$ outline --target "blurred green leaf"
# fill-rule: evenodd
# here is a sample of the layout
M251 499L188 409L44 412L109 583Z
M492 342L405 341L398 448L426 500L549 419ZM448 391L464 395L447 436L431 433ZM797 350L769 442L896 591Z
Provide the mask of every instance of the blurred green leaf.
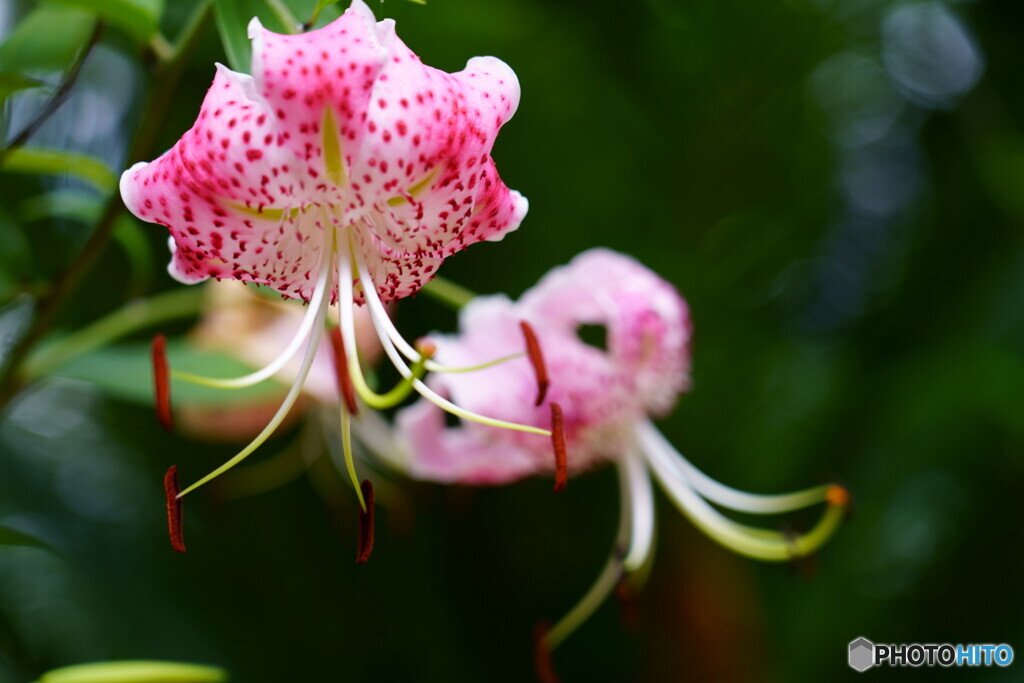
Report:
M21 229L4 209L0 207L0 272L17 277L23 277L30 274L32 262L31 247Z
M158 30L160 18L164 9L164 0L53 0L60 4L94 13L107 22L122 29L137 40L144 42L149 40Z
M102 198L90 192L70 189L60 189L38 195L28 198L21 202L18 211L22 220L27 223L56 217L64 219L76 220L87 223L94 223L98 218L103 205Z
M104 163L95 157L80 153L62 150L27 147L21 147L7 153L0 163L0 168L7 171L51 175L71 175L91 184L103 192L112 192L117 186L117 177Z
M201 665L154 661L143 661L124 661L98 662L71 666L53 670L43 675L36 683L219 683L228 679L227 674L223 669Z
M16 546L31 547L50 550L50 546L41 540L29 534L6 525L0 524L0 546Z
M92 382L112 396L132 402L148 405L153 403L152 372L149 343L132 343L105 347L77 358L54 370L52 374ZM276 382L272 380L250 387L236 390L224 390L173 380L172 396L175 404L223 405L233 403L248 404L280 398L285 390ZM224 353L200 350L180 340L168 342L168 357L172 368L191 373L220 377L240 376L251 372L252 368Z
M88 39L95 20L93 14L74 8L41 4L19 23L0 47L0 70L11 72L44 71L60 71L72 62L79 50Z
M251 45L247 32L249 22L255 16L268 28L281 32L292 32L283 26L277 14L269 9L266 3L255 0L214 0L214 12L218 30L229 64L233 70L249 74L251 62Z
M149 240L139 222L129 215L122 214L116 221L112 235L115 242L121 247L128 259L131 267L130 296L136 296L146 291L152 278L154 270L154 258Z
M11 72L0 72L0 104L14 93L23 90L43 86L45 83L36 79L30 78Z

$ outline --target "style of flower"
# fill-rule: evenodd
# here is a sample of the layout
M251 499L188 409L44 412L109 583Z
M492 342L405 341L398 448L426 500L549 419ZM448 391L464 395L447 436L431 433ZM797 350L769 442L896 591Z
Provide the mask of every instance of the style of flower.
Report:
M278 358L259 371L242 378L218 379L175 373L175 378L228 388L246 386L273 376L306 344L296 379L278 412L254 441L216 470L178 493L171 481L167 489L176 501L241 461L273 433L295 401L310 370L331 303L339 304L341 331L331 335L346 371L338 374L346 394L355 393L373 408L395 405L412 389L449 412L494 426L550 435L549 429L486 418L445 400L420 380L426 371L466 370L440 364L403 339L389 319L383 303L413 294L432 278L445 258L480 240L497 240L518 227L527 210L527 200L501 182L490 154L498 129L513 116L519 101L519 83L512 69L494 57L473 57L462 72L450 74L427 66L396 36L392 19L378 22L362 0L354 0L343 16L323 28L294 36L267 32L255 18L248 28L253 45L252 77L220 66L194 125L170 150L153 162L136 164L122 175L120 187L125 204L139 218L169 228L172 276L187 284L213 277L259 284L309 305L297 333ZM405 380L387 395L373 392L362 375L356 347L353 306L365 303L386 355ZM353 483L366 510L350 454L348 413L357 409L351 399L342 413L342 434ZM153 353L162 400L169 388L160 382L161 345Z
M550 385L547 400L565 405L564 430L568 443L566 468L577 473L607 460L616 465L621 481L621 519L613 551L597 581L583 599L539 640L540 654L548 653L582 624L625 576L642 568L652 554L655 520L652 474L681 512L712 539L738 553L760 560L786 561L813 553L834 533L844 513L849 496L838 485L825 485L782 495L758 495L732 489L705 475L674 449L649 420L671 410L678 395L689 388L691 328L688 306L672 286L631 258L602 248L579 254L569 265L554 269L515 303L503 296L479 297L460 312L460 335L431 335L439 359L481 359L516 349L518 322L528 320L544 348ZM379 433L367 435L391 462L414 477L448 483L500 484L553 470L549 452L517 434L484 430L469 422L447 428L441 412L423 401L401 410L396 417L397 435L384 447ZM430 382L438 391L465 406L524 424L546 424L546 405L534 406L528 399L534 388L531 370L523 358L475 374L432 376ZM785 513L825 503L824 515L811 531L800 536L742 524L724 515L718 507L758 515ZM578 334L589 325L606 328L606 349L585 343Z

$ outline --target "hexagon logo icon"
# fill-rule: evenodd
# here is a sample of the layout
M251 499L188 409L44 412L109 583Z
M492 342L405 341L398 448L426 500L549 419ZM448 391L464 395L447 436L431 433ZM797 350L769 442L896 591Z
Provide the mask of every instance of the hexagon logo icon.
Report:
M863 672L870 668L874 665L874 644L862 636L849 643L849 651L848 660L849 666L859 672Z

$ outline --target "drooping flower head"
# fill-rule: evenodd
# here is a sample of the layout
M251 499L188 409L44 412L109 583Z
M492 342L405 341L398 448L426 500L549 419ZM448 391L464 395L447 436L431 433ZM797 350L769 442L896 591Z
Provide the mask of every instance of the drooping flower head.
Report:
M563 406L569 471L581 471L600 461L615 461L629 446L633 426L647 415L662 415L672 408L678 395L689 387L690 318L687 304L669 284L631 258L603 249L593 249L577 256L569 265L553 270L515 303L503 296L477 297L460 312L460 335L431 335L440 363L456 359L472 364L521 349L519 321L528 321L542 344L551 387L546 400ZM446 429L443 415L424 401L398 414L398 423L408 440L409 470L414 476L448 482L500 484L538 473L551 472L556 466L548 448L538 440L513 434L499 435L473 422ZM540 426L548 424L550 409L546 403L536 407L531 399L535 388L528 360L521 358L471 374L432 375L430 384L466 408L515 422ZM579 335L584 328L604 336L605 349L583 341Z
M814 552L836 529L849 499L844 489L832 484L781 495L756 495L732 489L708 477L678 453L649 420L670 410L679 393L689 388L691 326L687 306L672 286L631 258L597 248L552 271L515 303L502 296L480 298L464 308L460 318L460 334L431 336L440 360L451 354L464 358L516 348L516 321L527 319L543 344L551 386L548 399L565 405L565 432L569 440L567 468L576 472L602 461L614 462L620 475L621 521L612 555L593 587L567 616L541 636L538 651L542 658L584 621L623 578L641 568L651 555L654 529L654 501L651 476L658 481L682 513L715 541L741 554L761 560L786 561ZM499 484L555 470L549 452L517 433L483 429L471 422L448 428L439 410L423 401L396 415L397 437L380 450L395 465L416 477L449 483ZM436 388L469 408L526 424L546 424L544 406L533 407L525 399L535 387L528 363L520 359L470 375L431 376ZM739 524L712 505L752 514L783 514L824 503L827 509L815 527L803 536ZM580 337L591 326L604 326L607 348L598 348ZM366 436L379 444L385 440L372 431Z
M311 367L331 303L339 304L340 329L332 333L345 403L341 430L351 476L364 511L365 503L351 458L348 418L356 409L355 394L372 407L393 407L413 389L447 411L491 425L551 436L549 429L489 419L443 399L420 380L426 372L466 371L434 361L426 351L405 341L391 322L382 302L411 295L432 279L443 259L480 240L497 240L518 227L527 210L527 200L501 182L490 154L499 128L512 117L519 103L519 82L511 69L496 57L473 57L462 72L450 74L427 66L397 37L393 20L377 21L362 0L354 0L344 15L324 28L297 35L278 35L251 21L252 76L219 67L194 125L170 150L153 162L136 164L121 176L121 193L127 207L140 219L165 226L170 232L171 274L185 284L213 277L258 284L310 304L294 338L273 362L246 377L221 379L174 373L178 379L227 388L244 386L271 378L306 344L295 382L276 415L254 441L221 467L179 493L168 485L176 500L240 462L274 432L298 396ZM365 303L384 352L403 378L401 385L382 395L372 390L361 372L356 343L353 306ZM162 343L153 347L159 403L169 402ZM163 404L161 413L169 424L169 408Z
M311 300L318 271L334 251L352 245L364 261L381 300L409 296L430 279L444 258L479 240L496 240L518 227L527 210L527 200L501 183L490 153L499 129L517 111L520 84L511 68L493 56L470 59L465 70L452 75L425 65L395 34L394 20L377 21L362 0L355 0L343 16L326 27L298 35L281 35L265 30L255 18L248 29L253 43L252 76L236 73L220 65L194 126L166 153L151 163L138 163L122 175L121 190L126 206L139 218L168 227L173 255L169 270L181 282L194 283L212 276L265 284L286 296Z

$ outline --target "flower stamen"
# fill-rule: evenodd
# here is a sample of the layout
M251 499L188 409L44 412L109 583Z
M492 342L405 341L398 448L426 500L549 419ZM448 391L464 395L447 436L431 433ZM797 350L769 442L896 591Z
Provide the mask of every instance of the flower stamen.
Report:
M534 629L534 656L535 672L539 683L560 683L560 679L554 669L552 658L552 648L549 643L550 627L549 622L539 622Z
M399 353L387 330L387 317L368 270L349 242L349 256L339 253L339 286L341 307L342 329L355 387L362 397L364 389L369 392L358 366L358 358L353 356L354 330L353 315L351 309L354 300L352 278L353 264L358 270L359 282L373 322L386 355L403 378L410 381L416 392L443 410L463 419L491 426L547 436L552 435L549 430L487 417L462 408L441 396L414 375Z
M650 423L643 423L638 426L638 434L648 451L656 450L666 455L665 460L694 490L710 502L735 511L762 515L787 513L813 506L834 499L838 505L847 505L849 497L844 488L835 484L817 486L790 493L769 495L748 493L725 485L705 474L688 460Z
M403 356L413 363L424 361L427 372L444 373L466 373L486 369L525 356L523 352L505 355L482 363L470 366L453 366L439 363L431 359L423 359L418 351L404 339L390 318L386 309L374 290L374 298L364 295L368 306L385 333ZM359 273L364 272L360 261L359 266Z
M644 467L642 458L638 452L627 452L617 463L620 487L620 517L616 538L608 559L601 572L591 587L575 606L544 635L547 648L555 649L578 628L587 621L623 580L626 574L641 569L650 557L653 544L655 511L653 494L648 474Z
M800 535L788 535L778 531L749 526L727 518L705 500L697 490L697 480L690 480L680 474L678 467L681 456L662 447L662 443L651 437L656 430L640 428L638 434L643 445L652 471L680 511L713 540L738 553L765 561L787 561L813 553L836 531L845 513L845 505L829 503L817 524L807 533ZM764 514L793 510L816 504L808 501L812 493L817 496L817 503L824 502L832 486L823 486L803 492L778 496L759 496L743 493L747 501L763 500L770 503L768 512L753 508L746 511ZM832 495L836 503L844 503L841 495L833 491ZM783 503L787 506L778 508Z
M174 550L180 553L186 552L186 547L183 540L182 517L182 506L179 494L179 488L177 466L173 464L167 471L164 478L164 485L166 497L166 506L170 541Z
M551 413L551 436L555 459L555 479L554 492L560 492L566 488L568 479L567 456L564 432L564 420L561 406L553 401L550 405Z
M170 389L169 369L166 350L166 339L163 334L158 334L153 337L151 348L151 354L154 382L154 390L157 418L163 428L168 431L173 431L173 420Z
M341 435L342 445L346 469L351 481L360 505L361 511L365 512L367 508L367 503L363 495L355 468L351 435L351 421L352 417L344 406L341 410Z
M222 465L178 494L180 498L222 474L241 462L263 444L277 429L291 410L300 395L316 354L322 334L325 328L326 316L330 301L328 297L322 297L314 313L311 333L308 335L307 346L301 364L294 381L280 407L270 421L251 443ZM326 244L333 244L334 230L332 226L326 237ZM331 259L329 253L325 251L324 259L329 263ZM325 277L329 269L323 272L321 277Z
M363 564L367 562L372 552L374 541L374 490L371 481L367 479L362 482L360 500L365 501L359 511L359 531L356 564Z
M321 257L320 272L305 315L296 334L281 354L265 367L252 373L237 378L214 378L175 370L171 373L174 378L196 384L215 388L236 389L254 385L270 378L282 369L289 360L297 353L303 342L308 339L316 322L318 312L324 307L332 268L332 253L325 246Z
M339 327L333 327L330 332L330 341L332 346L336 379L339 392L343 399L345 408L350 415L358 415L358 406L348 366L343 338Z
M546 366L539 342L531 325L527 321L521 320L520 326L524 336L527 349L527 353L537 381L537 395L535 401L535 406L540 406L543 402L549 386L549 379Z

